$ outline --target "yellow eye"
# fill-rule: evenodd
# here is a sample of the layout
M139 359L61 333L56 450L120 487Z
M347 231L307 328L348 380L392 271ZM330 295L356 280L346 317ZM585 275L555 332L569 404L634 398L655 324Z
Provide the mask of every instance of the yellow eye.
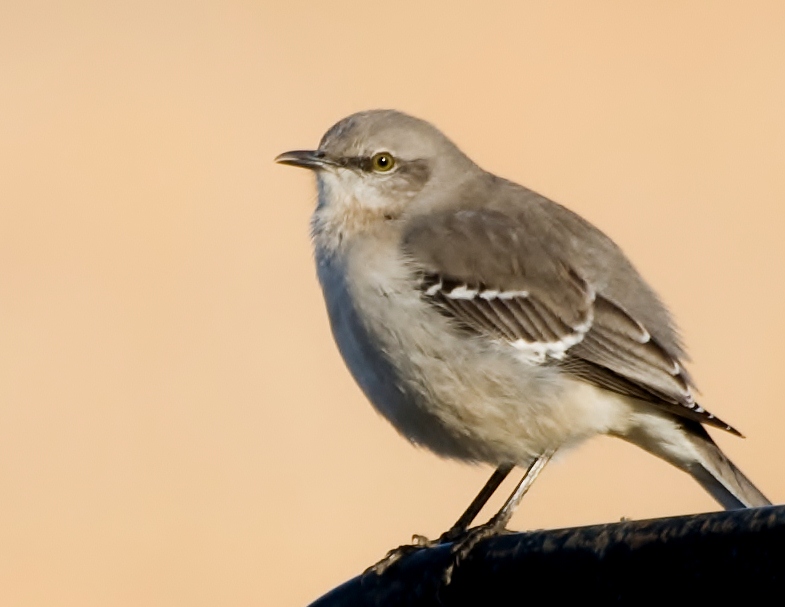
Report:
M391 170L395 165L395 158L388 152L378 152L371 159L371 169L377 172L386 172Z

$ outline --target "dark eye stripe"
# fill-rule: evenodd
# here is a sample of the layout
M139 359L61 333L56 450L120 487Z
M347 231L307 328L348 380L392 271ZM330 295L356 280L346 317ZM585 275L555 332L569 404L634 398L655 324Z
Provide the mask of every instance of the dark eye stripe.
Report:
M372 171L371 158L366 156L357 156L355 157L345 157L340 160L341 165L347 168L358 169L364 171Z
M345 157L340 160L341 165L347 168L358 169L362 171L369 172L374 171L373 161L373 157L363 156L357 156L353 157ZM387 153L385 155L389 158L393 167L396 163L395 159L391 154Z

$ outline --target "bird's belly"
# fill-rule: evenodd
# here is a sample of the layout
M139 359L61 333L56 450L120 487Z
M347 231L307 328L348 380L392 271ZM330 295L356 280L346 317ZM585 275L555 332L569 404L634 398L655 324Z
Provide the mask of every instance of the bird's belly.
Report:
M603 412L602 399L587 398L585 387L565 378L556 368L523 363L503 345L458 334L448 321L422 301L416 292L403 289L393 294L378 285L358 283L350 292L343 280L344 273L325 266L319 269L334 338L351 373L373 405L405 437L444 456L496 464L507 462L525 464L546 450L576 443L585 438L607 430L605 417L614 417L618 412Z
M467 449L464 441L443 424L417 392L412 390L405 377L380 346L380 342L372 336L358 315L357 310L343 279L343 273L330 264L323 261L318 268L333 336L344 361L356 382L377 411L383 416L405 437L412 442L430 449L444 456L465 459L475 459Z

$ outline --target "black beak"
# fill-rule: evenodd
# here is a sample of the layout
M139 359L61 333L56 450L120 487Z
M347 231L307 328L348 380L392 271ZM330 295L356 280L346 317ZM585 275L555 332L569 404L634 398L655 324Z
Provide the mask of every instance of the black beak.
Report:
M324 152L320 150L298 150L282 153L275 158L275 162L282 164L306 168L314 170L320 170L330 166L338 166L338 163L326 156Z

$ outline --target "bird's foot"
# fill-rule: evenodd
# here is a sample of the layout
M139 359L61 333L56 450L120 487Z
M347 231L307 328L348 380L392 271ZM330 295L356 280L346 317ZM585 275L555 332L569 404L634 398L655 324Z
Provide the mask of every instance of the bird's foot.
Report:
M453 527L439 536L437 540L431 540L425 536L418 534L413 534L411 544L405 544L391 550L379 561L365 570L363 575L373 574L381 575L393 565L402 559L421 550L435 547L445 544L454 544L451 550L453 558L446 577L448 581L453 569L459 561L466 557L474 545L486 537L490 537L499 532L488 532L485 528L491 528L492 522L482 526L470 529L459 527Z
M365 570L364 575L372 574L381 575L394 564L403 558L420 550L433 547L439 545L442 541L441 537L437 540L430 540L422 535L416 534L412 536L412 543L402 545L389 551L380 561Z
M452 558L443 573L443 581L445 585L449 585L455 570L469 555L472 551L481 541L507 532L504 525L492 519L487 523L464 531L455 539L451 549Z

